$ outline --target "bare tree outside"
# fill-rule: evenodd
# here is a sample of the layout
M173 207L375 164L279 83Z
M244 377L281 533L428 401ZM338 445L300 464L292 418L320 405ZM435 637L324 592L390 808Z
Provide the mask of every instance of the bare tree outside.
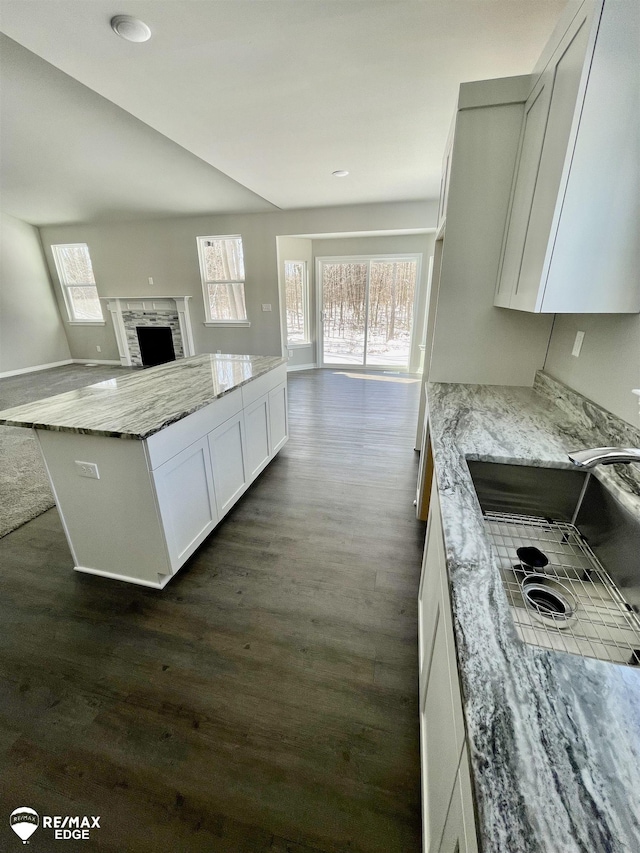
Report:
M288 343L302 343L308 341L308 326L306 282L306 265L304 261L284 261L287 334Z
M325 363L408 366L417 270L417 259L410 258L396 260L374 259L367 261L322 262L324 357ZM365 329L366 333L366 360L365 355Z
M245 275L242 240L240 236L199 238L203 271L209 303L210 316L212 320L247 320L244 286Z

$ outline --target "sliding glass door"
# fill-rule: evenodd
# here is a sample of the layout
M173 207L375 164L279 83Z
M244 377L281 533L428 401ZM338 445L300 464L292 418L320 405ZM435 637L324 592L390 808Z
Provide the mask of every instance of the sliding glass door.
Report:
M405 256L318 258L318 268L321 365L325 366L394 367L404 369L409 368L416 287L419 271L420 255Z

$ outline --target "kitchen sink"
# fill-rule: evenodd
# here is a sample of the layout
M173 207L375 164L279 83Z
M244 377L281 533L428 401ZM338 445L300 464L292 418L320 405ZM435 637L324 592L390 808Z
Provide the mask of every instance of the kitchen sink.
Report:
M518 634L524 641L537 646L633 666L640 666L640 523L590 472L470 461L468 465Z

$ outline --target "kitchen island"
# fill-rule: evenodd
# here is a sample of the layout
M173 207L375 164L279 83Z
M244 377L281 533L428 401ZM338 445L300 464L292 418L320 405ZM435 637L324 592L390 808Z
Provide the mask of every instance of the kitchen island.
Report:
M283 357L205 354L172 362L0 412L0 424L31 428L38 441L74 562L75 570L162 589L288 440L286 361Z

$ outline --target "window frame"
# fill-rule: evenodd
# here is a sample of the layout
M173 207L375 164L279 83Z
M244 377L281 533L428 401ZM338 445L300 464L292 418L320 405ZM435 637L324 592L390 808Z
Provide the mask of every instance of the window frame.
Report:
M205 235L196 237L200 274L203 296L205 319L204 325L218 327L224 326L235 327L249 327L251 324L248 317L246 294L246 268L244 279L240 280L209 280L206 276L206 264L204 255L205 241L233 239L239 239L241 244L243 256L243 267L244 265L244 242L241 234L229 234L225 235ZM209 284L242 284L245 309L245 319L218 319L212 317L209 293Z
M286 349L292 349L299 347L308 347L312 344L311 335L310 308L309 269L309 265L306 260L298 259L284 259L283 264L284 309L285 317L285 331ZM286 298L287 294L286 285L286 265L289 263L303 264L303 281L302 290L304 321L304 341L299 341L291 342L288 337L289 333L287 321L287 307Z
M78 325L88 325L92 326L101 325L105 325L104 313L102 303L98 292L94 273L93 281L80 285L69 284L66 278L66 274L57 250L60 249L77 248L82 247L86 249L93 274L93 265L88 244L85 242L77 242L73 243L50 244L53 259L68 317L67 324ZM95 319L77 318L75 315L74 306L69 294L69 290L74 287L87 287L92 285L95 289L101 315L101 319Z
M420 332L417 326L418 307L422 298L423 289L422 274L423 252L409 252L405 253L380 253L361 255L315 256L315 300L316 322L316 362L319 367L335 367L333 363L324 363L323 306L323 289L322 264L327 263L368 263L367 279L369 283L371 264L380 261L389 262L415 261L417 265L416 270L416 281L413 306L413 315L412 332L410 338L408 367L404 368L393 365L393 369L402 372L412 372L412 364L417 363L417 342ZM349 365L349 369L354 370L376 369L374 365ZM387 365L383 365L382 370L387 369ZM369 293L369 284L366 289Z

